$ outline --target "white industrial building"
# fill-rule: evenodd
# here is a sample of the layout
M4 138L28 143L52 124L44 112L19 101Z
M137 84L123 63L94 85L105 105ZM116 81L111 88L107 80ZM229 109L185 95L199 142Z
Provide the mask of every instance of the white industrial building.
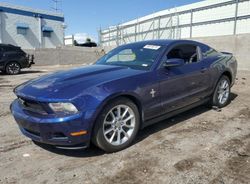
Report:
M5 3L0 3L0 43L13 44L22 47L23 49L44 48L54 48L60 46L64 44L64 17L62 13L51 12L24 7L14 5L10 5Z
M206 0L195 3L165 10L124 23L101 30L99 34L99 41L102 46L115 46L132 42L153 39L182 39L213 36L234 35L246 33L250 33L250 0Z

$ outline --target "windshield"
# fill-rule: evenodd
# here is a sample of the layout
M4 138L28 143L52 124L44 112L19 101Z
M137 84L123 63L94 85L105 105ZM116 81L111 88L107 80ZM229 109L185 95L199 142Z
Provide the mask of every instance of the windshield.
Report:
M130 68L144 70L149 70L157 58L163 50L163 46L158 45L142 44L131 44L129 45L121 46L111 51L96 62L96 64L109 65L114 65L130 67Z

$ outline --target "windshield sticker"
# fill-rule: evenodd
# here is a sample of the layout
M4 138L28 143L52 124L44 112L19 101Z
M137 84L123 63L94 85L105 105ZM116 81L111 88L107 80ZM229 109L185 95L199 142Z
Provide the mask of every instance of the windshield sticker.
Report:
M157 50L162 46L154 45L145 45L144 48L145 49Z

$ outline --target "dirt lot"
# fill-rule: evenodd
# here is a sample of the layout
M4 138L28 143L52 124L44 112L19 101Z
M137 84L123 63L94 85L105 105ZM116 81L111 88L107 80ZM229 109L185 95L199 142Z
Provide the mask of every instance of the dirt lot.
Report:
M0 75L0 183L77 183L179 183L216 183L220 184L229 183L235 184L242 183L250 183L250 72L244 71L239 71L237 82L233 88L231 98L231 104L219 112L205 107L199 107L171 119L166 120L146 128L140 132L134 145L127 149L117 153L111 154L106 154L93 146L88 149L75 151L61 150L49 147L41 147L35 144L30 140L22 135L10 113L9 106L15 97L12 91L14 86L33 78L40 76L53 71L65 69L70 67L42 67L25 70L22 75L10 76Z

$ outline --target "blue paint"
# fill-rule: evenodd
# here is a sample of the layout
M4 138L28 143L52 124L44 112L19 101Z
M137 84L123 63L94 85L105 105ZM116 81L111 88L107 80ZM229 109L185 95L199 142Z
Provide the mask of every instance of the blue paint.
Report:
M45 143L55 145L69 145L73 146L83 143L87 146L91 139L92 131L96 121L103 109L109 102L115 98L122 96L130 97L137 104L141 115L142 122L142 127L159 118L199 102L203 99L207 99L211 97L218 80L224 72L229 72L231 76L231 85L233 85L236 76L237 64L235 58L231 55L217 52L213 54L213 49L206 45L198 42L186 40L155 40L153 41L144 41L120 46L101 58L96 64L84 67L80 67L67 71L62 71L40 77L27 82L15 88L14 92L18 97L36 104L43 107L45 114L35 112L22 102L15 100L11 106L11 111L23 134L34 140ZM190 58L186 58L187 56L183 55L183 59L189 59L184 63L179 63L179 66L169 67L162 66L172 57L178 57L178 55L174 56L168 56L169 52L178 45L187 45L193 44L189 47L198 47L201 51L199 60L194 62L190 62ZM63 111L59 114L55 113L50 109L48 103L65 102L73 104L78 110L78 113L69 115ZM132 50L134 54L131 61L122 62L118 60L107 62L110 58L124 50L128 50ZM71 132L77 132L85 129L89 134L76 137L70 135ZM52 137L59 132L65 135L65 139L57 139ZM138 67L134 67L139 63L146 68ZM150 94L153 89L155 91L154 95ZM38 131L40 136L35 136Z
M57 16L45 14L42 14L29 11L16 9L7 7L0 6L0 11L9 13L21 15L25 16L36 17L41 17L41 18L53 20L58 21L64 22L64 17Z

